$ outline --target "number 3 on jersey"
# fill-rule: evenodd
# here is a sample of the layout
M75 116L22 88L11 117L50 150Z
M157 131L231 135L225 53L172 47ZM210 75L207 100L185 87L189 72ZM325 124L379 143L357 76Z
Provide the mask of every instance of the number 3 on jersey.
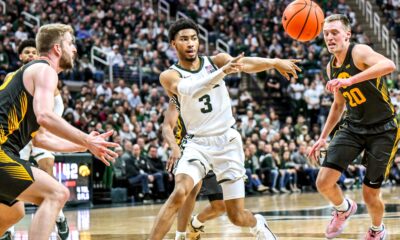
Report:
M359 88L354 88L347 92L343 92L343 97L344 97L349 101L349 105L352 107L355 107L367 101L365 97Z
M213 109L211 104L211 100L210 95L206 94L199 98L199 102L204 102L202 103L206 106L202 108L199 110L203 113L208 113L212 111Z

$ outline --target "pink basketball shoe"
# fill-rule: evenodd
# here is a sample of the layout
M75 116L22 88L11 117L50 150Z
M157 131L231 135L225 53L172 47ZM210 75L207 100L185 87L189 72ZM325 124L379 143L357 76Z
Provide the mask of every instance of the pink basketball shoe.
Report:
M383 230L379 231L374 231L370 228L366 235L364 239L367 240L384 240L386 236L386 231L385 226L383 226Z
M333 216L331 221L327 227L326 232L325 234L328 239L330 239L334 238L342 233L344 229L346 220L357 211L357 204L353 201L349 199L345 199L349 202L350 207L349 208L346 212L342 212L335 210L332 213Z

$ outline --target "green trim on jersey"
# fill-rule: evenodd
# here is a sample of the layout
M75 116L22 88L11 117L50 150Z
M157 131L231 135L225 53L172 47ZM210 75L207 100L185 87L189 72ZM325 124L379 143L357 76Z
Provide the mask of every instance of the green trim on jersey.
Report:
M216 70L218 70L218 68L212 60L211 57L207 56L208 59L211 64L214 68Z
M187 72L193 73L197 73L201 71L203 68L204 64L204 60L202 56L198 56L200 61L200 65L198 69L193 71L184 68L179 65L177 64L179 63L174 64L174 66L176 66L178 68Z

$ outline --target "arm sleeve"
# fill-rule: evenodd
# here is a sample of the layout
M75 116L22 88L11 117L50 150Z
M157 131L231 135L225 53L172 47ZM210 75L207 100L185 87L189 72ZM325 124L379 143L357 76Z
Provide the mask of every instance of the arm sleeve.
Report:
M221 70L223 69L218 69L218 70L204 77L198 78L195 77L181 78L178 84L177 89L179 94L181 95L192 96L196 96L201 94L210 90L224 78L226 74Z

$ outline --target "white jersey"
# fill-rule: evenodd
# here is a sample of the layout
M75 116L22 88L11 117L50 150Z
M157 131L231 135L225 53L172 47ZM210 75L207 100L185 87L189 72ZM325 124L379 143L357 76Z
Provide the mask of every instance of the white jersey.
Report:
M20 152L20 158L28 161L31 155L35 158L36 162L43 158L45 158L54 157L50 151L41 148L35 147L32 145L32 141L30 141ZM60 93L59 95L55 96L54 101L54 106L53 110L58 116L62 116L64 109L63 99L62 98Z
M196 136L209 136L222 134L230 128L235 122L232 112L229 94L224 81L222 80L211 90L202 96L194 98L190 96L183 96L179 95L172 98L180 112L181 117L184 125L183 127L187 134L192 134ZM191 77L194 79L200 79L217 70L217 68L209 57L204 57L200 56L200 68L196 71L192 71L184 69L176 64L170 67L180 73L182 79L183 78Z

